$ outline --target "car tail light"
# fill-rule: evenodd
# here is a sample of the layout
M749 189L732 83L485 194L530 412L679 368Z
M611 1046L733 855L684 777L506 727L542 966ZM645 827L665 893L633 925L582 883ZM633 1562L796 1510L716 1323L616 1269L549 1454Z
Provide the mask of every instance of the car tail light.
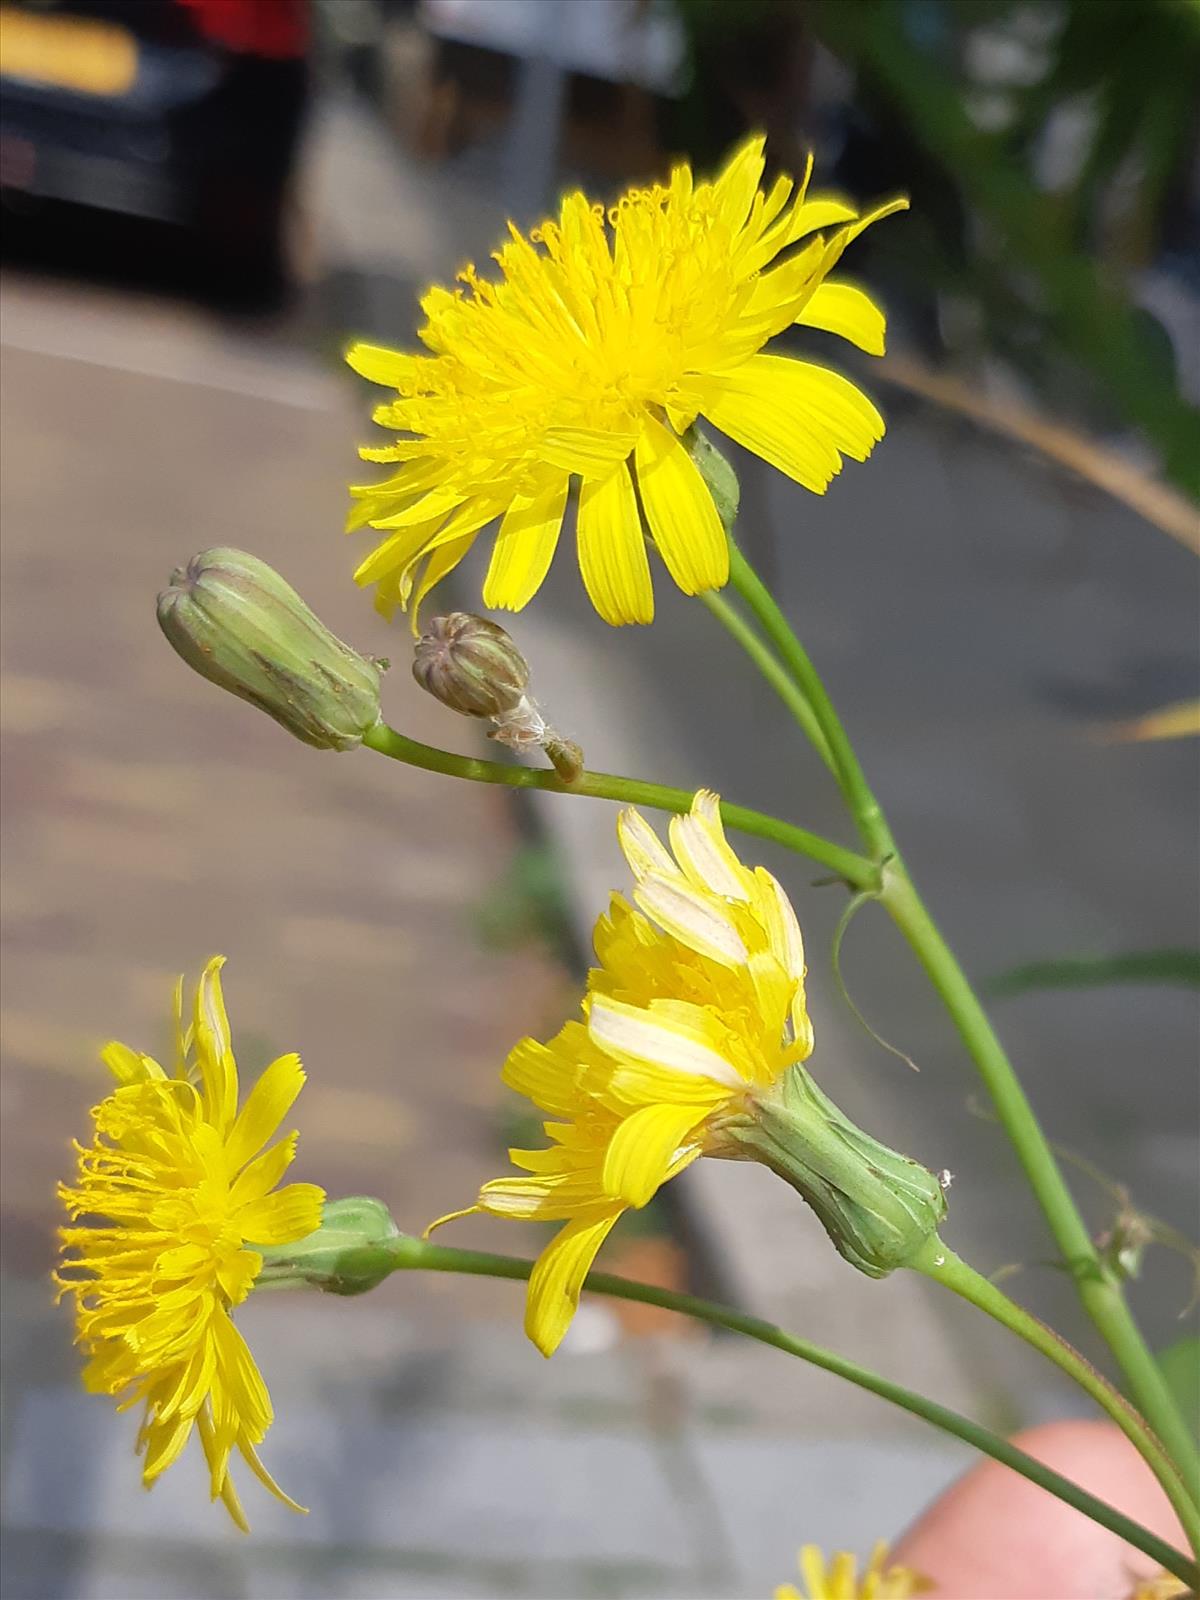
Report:
M309 41L309 20L307 0L176 0L190 15L197 30L208 42L231 53L274 59L293 59L306 53Z

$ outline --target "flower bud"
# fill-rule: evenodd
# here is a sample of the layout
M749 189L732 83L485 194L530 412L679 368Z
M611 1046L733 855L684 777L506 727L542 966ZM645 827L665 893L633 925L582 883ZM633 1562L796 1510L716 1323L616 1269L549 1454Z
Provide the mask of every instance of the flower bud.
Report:
M740 485L735 469L722 453L700 429L693 425L683 437L683 442L709 490L726 532L732 532L740 502Z
M468 716L483 718L499 717L521 705L529 682L529 666L507 631L496 623L468 613L456 612L434 618L416 644L412 670L418 684L449 708Z
M328 631L295 591L271 567L251 554L231 548L216 548L198 554L173 574L171 584L158 598L157 615L162 630L179 655L202 676L259 707L302 741L320 749L352 750L380 720L380 672L387 665L359 654Z
M263 1265L255 1284L262 1286L309 1286L345 1296L369 1292L394 1270L392 1244L401 1236L384 1203L371 1197L351 1196L325 1203L321 1226L313 1233L289 1244L262 1249Z
M817 1214L839 1254L865 1274L878 1279L911 1262L947 1214L945 1192L938 1178L919 1163L886 1147L856 1127L820 1090L802 1066L790 1067L770 1096L755 1099L752 1109L737 1114L721 1124L721 1156L761 1161L793 1186Z

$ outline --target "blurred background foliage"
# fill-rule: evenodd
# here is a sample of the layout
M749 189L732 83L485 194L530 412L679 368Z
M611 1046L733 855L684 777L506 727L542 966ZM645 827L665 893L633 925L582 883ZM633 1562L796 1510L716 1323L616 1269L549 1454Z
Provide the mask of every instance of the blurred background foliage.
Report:
M1200 413L1179 390L1179 351L1195 335L1147 306L1147 280L1156 273L1200 287L1200 231L1197 224L1197 133L1200 128L1200 4L1195 0L767 0L674 0L686 34L691 75L672 132L697 155L713 159L742 125L765 124L779 164L794 163L806 138L837 149L836 178L855 194L902 188L914 199L905 240L871 239L881 269L903 283L919 313L916 331L940 354L1000 356L1031 383L1045 404L1102 431L1133 424L1154 444L1167 477L1200 497Z

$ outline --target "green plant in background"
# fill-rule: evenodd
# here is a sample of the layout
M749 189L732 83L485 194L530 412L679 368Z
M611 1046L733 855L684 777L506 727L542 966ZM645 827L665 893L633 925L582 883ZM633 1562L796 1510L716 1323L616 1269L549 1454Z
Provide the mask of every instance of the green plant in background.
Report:
M1074 371L1074 400L1140 428L1159 450L1167 475L1193 496L1200 495L1200 414L1179 395L1168 341L1155 320L1131 304L1132 279L1169 235L1194 153L1198 126L1195 85L1200 79L1200 10L1192 0L1067 0L1030 6L1017 0L815 0L743 5L740 0L674 0L691 45L694 72L689 131L703 127L706 105L737 93L727 80L742 60L757 74L766 60L793 64L775 68L775 121L784 123L803 107L807 60L817 39L856 74L855 105L876 129L875 161L906 163L922 214L920 246L888 257L918 293L941 292L975 308L982 351L997 352L1029 375L1039 392L1053 392ZM1062 110L1085 111L1068 172L1050 188L1037 177L1038 157L1062 130L1054 121ZM1015 81L993 81L971 64L988 47L1020 63Z
M545 1111L544 1143L510 1152L516 1172L487 1184L472 1209L562 1224L535 1262L443 1247L402 1234L380 1203L359 1197L330 1203L321 1229L259 1241L259 1281L364 1293L393 1271L422 1269L528 1280L527 1331L547 1355L558 1345L583 1289L671 1309L752 1338L837 1374L972 1444L1129 1541L1185 1582L1200 1581L1200 1471L1177 1380L1153 1361L1125 1300L1129 1253L1092 1239L1059 1162L975 993L924 904L850 738L806 649L734 536L738 495L729 465L694 426L700 413L813 491L823 493L845 456L863 458L884 427L870 400L840 375L761 348L793 323L842 333L867 351L883 352L883 314L862 290L829 275L841 251L874 216L781 179L764 189L762 140L750 140L711 182L679 165L667 185L636 191L607 213L569 195L557 220L506 246L503 283L488 284L466 269L462 295L430 290L426 357L357 346L355 367L396 392L376 418L402 437L367 454L399 470L357 493L358 513L384 536L358 576L379 586L386 609L416 607L486 526L501 518L484 595L517 608L533 598L552 558L572 480L580 479L579 560L596 611L614 625L652 615L652 556L745 647L832 777L859 840L852 849L784 819L626 775L528 768L459 755L413 741L357 702L363 671L355 655L295 686L297 720L286 678L268 671L258 703L298 737L342 726L342 691L351 696L354 741L390 759L472 781L603 798L671 814L668 848L638 812L625 811L618 828L635 886L598 918L594 967L578 1014L550 1042L519 1041L505 1067L506 1082ZM698 1156L757 1160L782 1177L814 1211L841 1257L870 1278L914 1270L1010 1330L1067 1375L1126 1435L1159 1481L1194 1552L1191 1557L968 1419L742 1311L590 1270L607 1230ZM1130 1397L949 1247L945 1181L850 1123L809 1074L815 1039L803 995L807 961L799 922L783 884L733 850L726 829L776 841L887 911L955 1023L1080 1297ZM81 1329L116 1395L132 1344L151 1383L126 1397L147 1399L147 1429L169 1423L176 1454L193 1422L219 1440L240 1438L222 1348L147 1337L181 1271L228 1307L227 1241L250 1249L219 1142L205 1135L175 1177L129 1150L122 1178L171 1219L200 1207L205 1228L184 1240L156 1239L166 1264L138 1279L113 1351L80 1282ZM443 618L417 646L440 700L488 721L505 711L483 680L496 662L496 692L523 694L528 675L505 631L486 623L487 652L446 653ZM193 619L213 654L238 662L242 632L270 646L265 607L290 673L301 670L312 624L267 585L260 601ZM186 661L240 693L201 661L183 609L168 634ZM165 1119L198 1092L186 1074L174 1087L150 1086ZM101 1285L122 1268L99 1253L92 1269Z

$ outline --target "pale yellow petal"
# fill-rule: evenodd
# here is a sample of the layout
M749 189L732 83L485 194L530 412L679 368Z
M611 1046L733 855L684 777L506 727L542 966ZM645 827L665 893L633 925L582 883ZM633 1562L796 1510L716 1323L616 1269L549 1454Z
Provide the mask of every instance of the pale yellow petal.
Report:
M149 1056L136 1052L119 1041L110 1041L101 1051L101 1059L118 1082L122 1084L130 1084L165 1078L166 1074L161 1066Z
M594 1170L586 1172L494 1179L484 1184L480 1190L478 1208L495 1216L519 1220L558 1221L567 1220L594 1206L604 1198L600 1180L600 1162L598 1158Z
M482 593L484 605L491 608L517 611L523 608L539 589L549 569L558 542L570 480L564 475L550 479L534 493L517 495L504 516L496 538Z
M634 899L643 912L674 938L699 954L734 968L745 963L748 951L722 899L685 881L677 874L670 877L652 872L639 881L634 892Z
M631 623L650 623L654 614L653 594L645 544L631 477L623 463L605 479L587 479L581 487L578 516L578 557L581 574L592 604L602 619L614 626Z
M542 1252L532 1272L528 1287L525 1326L527 1336L547 1358L558 1348L576 1311L583 1282L601 1246L624 1208L615 1204L594 1213L581 1216L568 1223Z
M198 984L195 1005L195 1036L198 1066L204 1095L207 1120L222 1133L232 1121L237 1109L238 1087L237 1070L232 1051L230 1029L224 1004L220 975L225 958L218 955L209 961Z
M885 352L886 319L882 311L865 291L849 283L826 281L818 286L796 320L797 324L823 330L839 335L871 355L882 356Z
M672 1015L669 1019L654 1009L634 1006L609 996L597 994L592 999L587 1028L592 1041L609 1054L655 1065L680 1080L680 1099L685 1091L711 1093L714 1085L735 1090L745 1089L745 1079L720 1053L716 1045L714 1020L699 1006L688 1006L686 1016Z
M620 1123L611 1138L604 1158L603 1183L606 1193L632 1207L639 1208L647 1203L666 1179L679 1151L706 1113L695 1105L646 1105L635 1111Z
M652 871L669 875L677 870L670 854L653 829L636 809L627 808L618 815L618 839L623 853L635 877L639 879Z
M827 1584L832 1580L832 1574L828 1574L823 1554L818 1545L808 1544L801 1548L799 1559L800 1571L806 1587L811 1595L820 1596L828 1594Z
M723 586L729 579L729 552L727 536L707 485L678 438L668 428L647 413L638 439L635 460L638 484L651 535L674 581L685 594L692 595Z
M672 849L681 868L690 881L698 887L736 901L748 900L752 877L727 842L719 811L719 798L710 791L703 790L696 793L689 815L672 817L669 828Z
M754 871L757 891L756 910L766 933L770 950L795 985L790 1007L790 1015L795 1042L803 1052L799 1059L805 1059L813 1048L813 1028L807 1009L804 982L807 971L802 933L793 907L781 885L766 869L759 867Z

